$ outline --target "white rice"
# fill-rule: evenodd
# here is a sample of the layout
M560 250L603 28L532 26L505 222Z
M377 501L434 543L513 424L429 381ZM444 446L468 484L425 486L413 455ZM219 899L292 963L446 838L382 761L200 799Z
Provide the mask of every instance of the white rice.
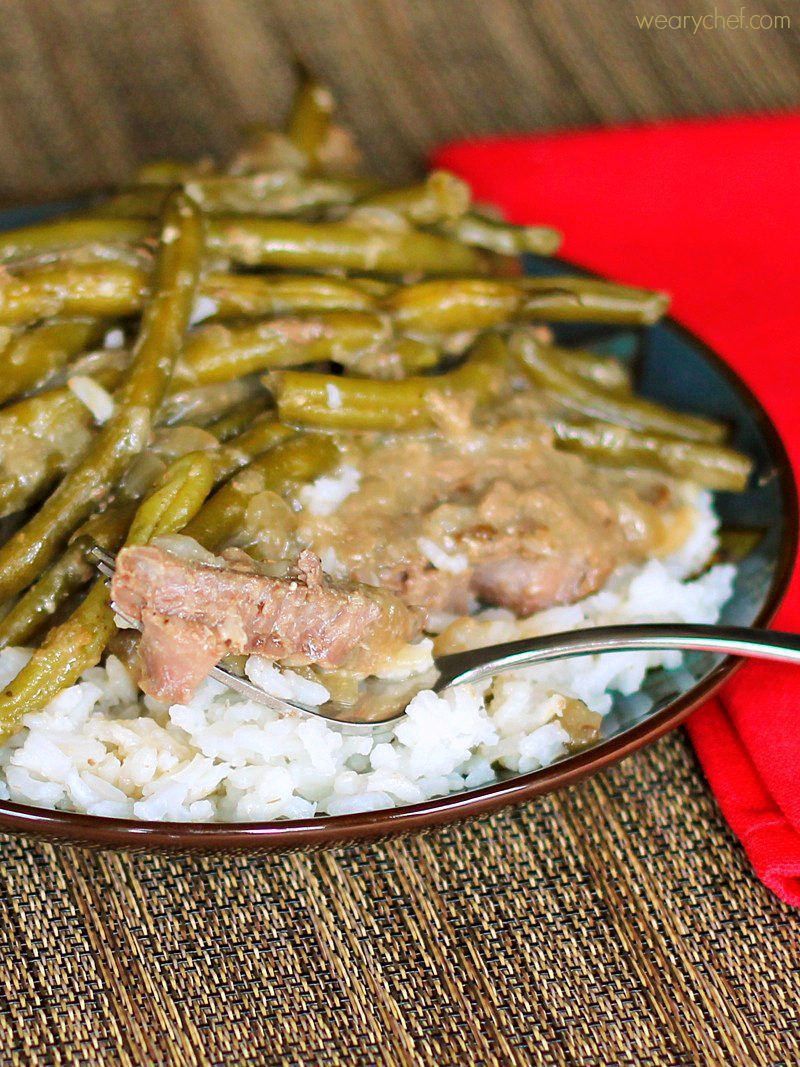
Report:
M316 516L327 516L333 514L344 500L358 490L361 478L361 471L350 465L341 465L333 474L321 476L301 489L298 495L303 507Z
M107 331L103 340L103 348L114 350L123 348L125 343L125 334L121 328L116 327Z
M491 686L461 687L440 697L427 690L411 700L406 717L393 731L370 737L344 734L321 720L277 714L207 679L189 705L162 706L145 697L142 702L122 662L111 656L103 667L87 671L79 683L59 695L41 712L25 716L23 728L0 751L0 797L22 803L107 816L152 820L205 822L304 818L316 814L345 814L417 802L492 781L497 766L524 773L565 756L569 737L559 721L565 697L577 697L600 714L610 710L612 692L637 693L649 668L680 666L681 654L630 652L561 661L502 676ZM721 564L694 580L686 580L712 555L716 524L707 494L701 496L695 532L675 557L618 572L602 591L576 605L551 609L521 621L496 608L480 614L481 641L499 641L527 634L630 621L714 622L731 591L735 568ZM324 699L324 688L289 671L278 672L270 663L251 656L246 671L261 687L313 703ZM0 687L13 678L30 653L13 647L0 652ZM426 638L409 655L413 661L396 665L398 676L429 662L431 644Z
M218 303L213 298L200 294L195 300L190 318L189 325L196 325L214 315L218 310Z
M449 552L428 538L421 537L417 538L417 545L431 564L439 570L449 573L462 573L468 568L468 560L465 554L454 552Z
M88 408L96 423L102 425L112 417L115 409L114 399L108 391L92 378L81 375L74 375L67 379L68 389Z
M326 383L326 395L328 406L335 411L342 407L343 399L341 391L339 387L332 383Z

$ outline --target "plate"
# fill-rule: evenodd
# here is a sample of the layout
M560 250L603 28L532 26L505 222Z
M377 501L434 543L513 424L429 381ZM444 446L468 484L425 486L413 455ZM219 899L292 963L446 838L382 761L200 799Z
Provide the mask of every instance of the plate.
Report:
M742 661L708 654L690 654L679 671L651 671L640 693L617 701L603 723L603 736L594 746L532 773L503 776L492 784L423 803L361 814L290 821L224 824L166 824L102 818L0 802L0 830L107 847L185 851L273 851L321 848L423 830L462 818L484 814L572 784L609 766L673 729L727 679ZM796 553L798 528L796 488L786 451L767 413L746 385L705 343L670 318L643 330L600 330L571 326L558 330L560 341L584 344L616 355L632 364L641 394L667 404L723 419L731 425L734 445L755 459L756 471L745 494L716 494L715 502L722 521L724 551L738 563L734 594L722 612L723 623L763 626L770 622L786 589ZM77 206L63 203L0 213L0 230L23 225ZM525 267L532 274L552 273L554 262L530 258ZM577 271L572 265L557 261L558 271Z

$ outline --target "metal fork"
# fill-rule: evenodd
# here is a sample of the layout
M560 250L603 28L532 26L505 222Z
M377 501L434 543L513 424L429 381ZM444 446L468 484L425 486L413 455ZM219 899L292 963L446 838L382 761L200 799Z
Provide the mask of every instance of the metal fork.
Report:
M314 706L275 697L222 666L213 667L209 675L249 699L282 713L294 713L321 718L337 724L349 732L369 732L388 729L403 719L407 705L417 692L430 689L438 693L455 686L478 682L498 674L554 660L610 652L637 651L702 651L800 664L800 635L747 627L715 625L654 623L605 626L545 635L434 657L433 668L402 683L392 683L370 680L363 685L364 693L354 705L333 701ZM89 550L102 574L110 578L114 572L114 557L98 547ZM139 629L139 624L112 603L115 612L130 626Z

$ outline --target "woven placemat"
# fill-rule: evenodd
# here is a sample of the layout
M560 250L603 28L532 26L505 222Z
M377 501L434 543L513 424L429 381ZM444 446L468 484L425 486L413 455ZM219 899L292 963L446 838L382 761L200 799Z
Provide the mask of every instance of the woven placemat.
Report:
M752 11L789 17L789 27L769 29L691 32L640 28L637 17L681 9L669 0L377 0L0 0L0 200L28 200L32 194L51 196L126 179L137 164L156 157L231 153L245 123L284 120L294 85L293 56L298 55L333 87L373 169L398 181L418 172L425 151L435 144L462 136L688 115L800 106L800 20L796 0L762 0ZM692 15L740 14L741 0L692 0Z
M434 1067L514 1063L676 1065L696 1063L778 1065L800 1062L797 923L794 915L757 882L719 816L685 739L678 733L581 786L484 820L458 824L423 837L311 855L197 858L95 853L37 842L4 841L0 853L0 1047L11 1064L425 1064Z

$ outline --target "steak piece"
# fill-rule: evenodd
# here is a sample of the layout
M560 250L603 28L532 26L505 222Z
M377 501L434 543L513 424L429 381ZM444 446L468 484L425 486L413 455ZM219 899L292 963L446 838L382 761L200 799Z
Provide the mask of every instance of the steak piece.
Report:
M255 654L293 666L316 664L326 668L344 667L364 675L414 637L421 629L421 615L386 590L327 579L317 556L306 550L291 570L281 578L266 575L240 553L215 565L185 560L153 545L128 547L119 552L111 590L114 603L142 626L140 688L155 698L166 703L185 703L211 668L226 654Z

